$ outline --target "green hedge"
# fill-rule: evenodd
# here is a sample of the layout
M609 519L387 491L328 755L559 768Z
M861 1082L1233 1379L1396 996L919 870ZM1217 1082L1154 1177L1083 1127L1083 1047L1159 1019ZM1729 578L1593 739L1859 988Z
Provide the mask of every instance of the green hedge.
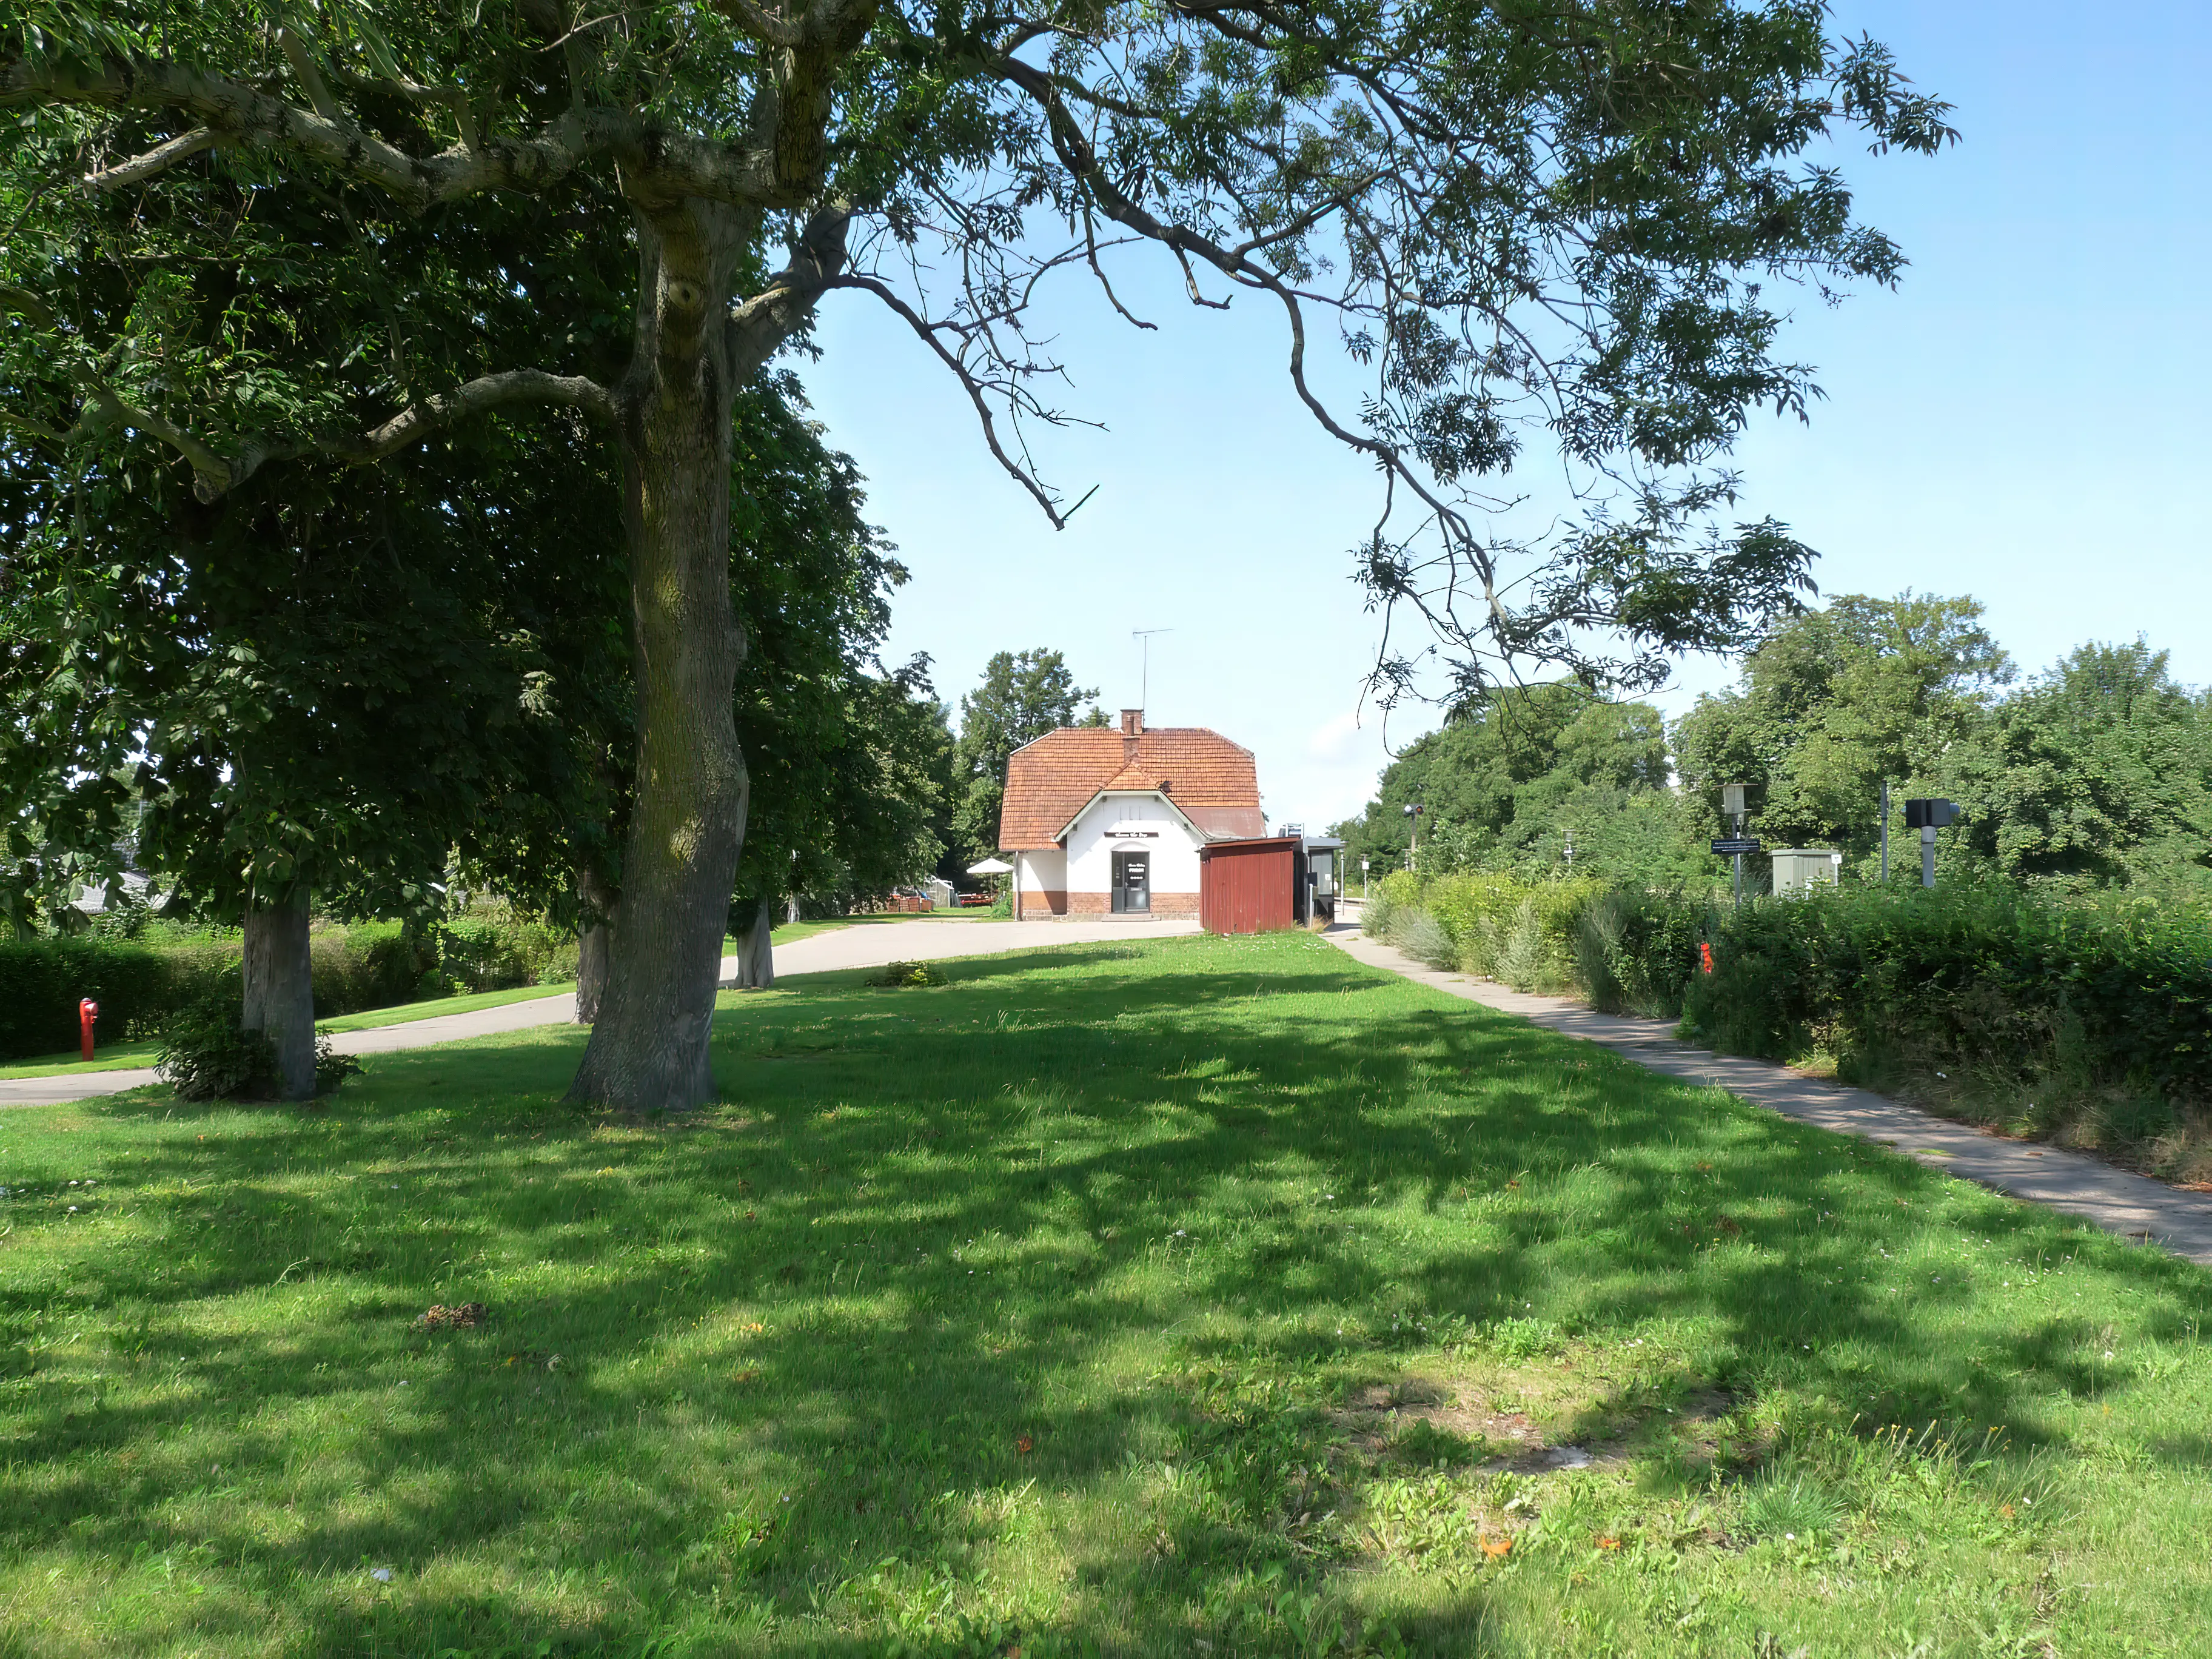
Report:
M1733 1051L1783 1059L1820 1048L1834 1054L1844 1075L1874 1076L1887 1062L2027 1081L2059 1073L2156 1092L2177 1103L2212 1103L2212 919L2200 911L2113 900L2066 900L1992 886L1943 890L1859 889L1798 902L1763 900L1712 918L1715 972L1692 975L1684 1022L1699 1038Z
M131 940L97 936L39 937L0 942L0 1060L16 1060L71 1050L78 1042L77 1000L88 996L101 1006L97 1034L102 1043L158 1037L175 1013L215 988L240 957L239 933L189 930L155 924ZM310 936L310 956L316 1013L328 1017L450 995L573 980L575 973L576 939L501 910L489 910L421 928L392 922L315 926Z
M101 1006L96 1033L102 1042L154 1036L170 1013L207 987L215 977L200 952L164 951L144 944L87 938L34 938L0 943L0 1055L11 1060L74 1049L79 1042L78 1000L88 997Z
M1468 874L1420 881L1401 873L1383 880L1366 914L1368 930L1431 963L1493 977L1526 991L1574 991L1601 1008L1682 1019L1683 1036L1723 1051L1794 1061L1825 1054L1844 1079L1905 1091L1984 1121L2003 1121L2094 1143L2150 1140L2212 1104L2212 913L2118 897L2068 897L2000 886L1854 888L1732 905L1712 893L1602 888L1595 883Z

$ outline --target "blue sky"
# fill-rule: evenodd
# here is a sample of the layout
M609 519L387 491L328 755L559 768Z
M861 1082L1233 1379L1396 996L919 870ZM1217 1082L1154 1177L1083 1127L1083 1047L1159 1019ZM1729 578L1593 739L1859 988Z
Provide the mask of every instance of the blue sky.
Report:
M1864 217L1899 238L1913 263L1897 292L1863 291L1834 311L1802 299L1784 349L1816 367L1827 397L1807 427L1761 421L1738 449L1748 489L1743 517L1772 512L1824 554L1816 574L1824 592L1968 592L1986 603L1993 632L2032 671L2085 640L2149 636L2191 684L2212 683L2212 106L2201 84L2212 53L2212 7L2197 3L1931 4L1840 3L1838 28L1887 41L1920 85L1953 101L1965 142L1940 158L1842 156ZM1152 642L1151 720L1212 726L1255 750L1269 817L1322 824L1359 807L1387 754L1382 722L1354 713L1378 624L1360 610L1347 556L1376 516L1373 474L1320 432L1290 397L1280 322L1245 295L1229 313L1193 311L1158 273L1123 291L1158 331L1135 332L1074 283L1046 313L1073 379L1062 403L1107 428L1055 434L1044 456L1069 499L1098 487L1067 531L1057 533L987 455L964 400L902 325L865 295L833 295L819 330L824 357L802 370L819 415L869 477L871 517L890 531L914 577L895 602L892 654L930 653L940 693L955 702L996 649L1056 647L1110 708L1139 701L1138 629L1172 628ZM1674 714L1735 676L1729 663L1692 661L1656 701ZM1386 732L1394 749L1435 722L1401 708Z

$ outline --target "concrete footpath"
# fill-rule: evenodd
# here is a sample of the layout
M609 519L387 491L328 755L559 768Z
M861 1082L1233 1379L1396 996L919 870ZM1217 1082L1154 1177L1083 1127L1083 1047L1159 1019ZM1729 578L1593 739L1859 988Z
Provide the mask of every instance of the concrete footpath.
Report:
M926 918L893 923L868 923L833 930L774 949L775 968L778 976L884 964L893 961L936 960L1076 944L1194 934L1200 930L1196 921L1156 921L1147 918L1055 919L1048 921L972 921L948 917L941 921ZM735 972L735 959L725 959L725 977Z
M1431 969L1344 926L1325 936L1358 960L1473 1002L1607 1048L1658 1073L1693 1084L1713 1086L1796 1120L1888 1145L1931 1166L2016 1198L2080 1217L2133 1243L2154 1243L2185 1260L2212 1267L2212 1195L2186 1192L2066 1149L2004 1139L1861 1090L1806 1076L1768 1062L1715 1054L1677 1041L1670 1022L1603 1014L1569 1000L1521 994L1495 982Z
M1195 921L1156 921L1149 919L1032 921L975 921L951 918L857 925L818 933L773 951L778 976L887 964L894 961L938 960L1070 944L1174 936L1198 932ZM331 1035L333 1048L341 1053L360 1055L425 1048L452 1041L573 1021L575 998L572 993L519 1001L490 1008ZM133 1068L29 1079L0 1079L0 1108L59 1103L147 1086L159 1080L153 1068ZM736 972L736 958L726 957L720 967L726 981Z

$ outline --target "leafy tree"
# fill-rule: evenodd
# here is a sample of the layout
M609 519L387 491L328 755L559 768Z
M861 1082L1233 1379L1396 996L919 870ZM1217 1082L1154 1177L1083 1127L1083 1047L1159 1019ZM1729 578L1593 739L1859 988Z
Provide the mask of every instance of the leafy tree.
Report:
M175 901L246 929L244 1024L270 1036L288 1095L314 1092L314 1054L307 932L309 899L338 916L428 914L454 852L480 859L495 839L508 853L508 815L568 828L600 808L569 737L574 721L605 719L599 684L568 672L583 647L571 623L605 614L595 574L540 540L532 570L519 569L508 535L561 483L561 448L543 443L499 445L496 487L460 488L479 458L432 451L394 469L348 479L280 465L210 507L99 471L77 481L88 512L84 535L30 534L16 544L0 607L8 646L0 680L9 723L0 754L20 915L33 884L111 877L126 853L162 876ZM500 860L514 888L556 878L568 860L536 873L508 855Z
M738 392L837 289L869 293L908 322L974 400L988 442L1058 524L1060 501L1027 465L1022 422L1057 417L1036 391L1053 367L1024 313L1055 272L1091 273L1109 305L1109 264L1137 246L1178 263L1200 306L1243 290L1281 307L1293 391L1412 507L1360 550L1360 572L1381 603L1412 605L1444 635L1462 686L1490 684L1501 653L1624 684L1651 683L1671 650L1730 647L1794 605L1811 553L1774 522L1729 526L1726 453L1753 406L1802 413L1814 388L1777 349L1776 284L1893 281L1904 261L1889 240L1856 222L1839 174L1806 154L1842 136L1930 152L1949 137L1942 104L1912 92L1881 47L1831 40L1816 0L1623 6L1612 0L1446 0L1392 9L1310 0L1054 9L854 0L636 0L608 10L544 0L462 11L338 0L313 14L250 0L27 0L0 24L0 104L24 112L4 140L17 239L47 246L81 190L160 197L221 173L301 183L337 202L362 234L327 277L384 305L387 325L341 359L307 350L252 284L213 305L214 266L153 258L126 268L144 296L120 328L76 327L51 270L9 275L4 302L59 373L10 415L64 438L104 425L180 457L209 500L288 454L367 465L494 410L558 404L598 422L620 460L636 665L638 777L607 1000L572 1092L631 1107L690 1104L712 1092L706 1038L747 792L732 697L744 647L727 582L730 436ZM494 194L538 198L549 223L509 268L517 291L541 291L576 238L635 246L635 290L622 359L550 332L527 363L461 330L435 362L407 353L419 306L444 294L443 263L382 258L380 240L400 222L471 240L466 205ZM1546 548L1519 548L1488 532L1486 486L1534 433L1592 479L1620 478L1613 504ZM1315 320L1330 321L1372 380L1357 416L1330 411L1306 373Z
M2140 639L2128 645L2087 644L1993 710L1950 760L1947 777L1967 817L1954 841L2014 879L2078 889L2136 884L2212 895L2212 697L2192 694L2171 678L2168 656Z
M1009 757L1013 750L1055 729L1073 724L1077 708L1098 692L1077 686L1060 652L1037 647L1017 653L998 652L988 661L980 685L961 699L959 735L954 755L954 775L959 798L953 821L954 836L968 863L989 856L999 847L1000 811ZM1103 712L1094 708L1088 724L1104 725Z
M1849 595L1782 626L1747 659L1739 687L1705 698L1679 723L1675 736L1683 781L1700 795L1717 826L1722 785L1738 781L1751 786L1760 805L1755 828L1771 846L1833 847L1863 863L1876 856L1881 783L1891 781L1898 813L1906 792L1934 793L1949 752L1967 738L2001 686L2014 677L2010 660L1980 623L1984 608L1974 599L1907 594L1893 600Z
M591 1019L605 985L607 927L622 899L620 834L632 793L632 690L623 603L619 489L605 451L571 424L493 418L363 472L280 461L210 504L123 445L18 437L0 446L0 515L21 537L6 611L23 643L12 657L10 708L28 726L5 755L18 800L42 807L18 832L40 845L48 886L112 866L127 823L140 858L162 866L179 897L246 929L248 1026L280 1030L296 1092L313 1077L307 900L338 915L421 913L457 849L478 881L585 924L579 1016ZM788 377L769 377L740 392L742 511L732 524L734 606L758 640L738 689L740 731L775 797L760 819L754 859L807 856L876 886L929 865L938 843L884 820L900 790L859 775L850 711L883 704L868 674L900 569L865 520L851 462L825 449ZM248 203L228 181L213 180L198 200L167 195L155 204L260 239L254 280L334 353L380 317L348 311L308 252L350 234L329 204L302 190L263 190ZM449 273L478 331L587 332L615 316L588 246L543 296L516 295L497 266L514 227L544 211L529 201L485 215L481 269ZM74 297L82 316L131 295L94 260ZM94 198L82 228L112 238L129 204ZM395 237L386 252L435 252Z
M749 832L745 864L761 867L750 895L743 886L732 910L740 987L765 987L774 982L770 937L778 902L812 900L838 912L920 879L937 865L945 848L939 832L953 745L944 713L927 678L928 658L918 657L889 675L872 675L849 660L837 681L835 709L823 708L812 744L801 744L787 728L778 743L756 742L741 719L749 753L774 757L777 787L763 793L774 814ZM788 704L779 698L775 719L788 722Z
M1382 868L1404 867L1413 826L1403 808L1417 800L1423 806L1421 865L1427 869L1513 868L1534 871L1563 868L1571 838L1577 867L1605 868L1626 875L1652 863L1650 825L1638 818L1636 835L1624 835L1622 814L1643 811L1642 797L1663 799L1669 781L1664 716L1647 704L1613 702L1571 681L1490 695L1472 703L1439 730L1416 741L1382 775L1377 793L1346 848L1353 859L1364 854Z

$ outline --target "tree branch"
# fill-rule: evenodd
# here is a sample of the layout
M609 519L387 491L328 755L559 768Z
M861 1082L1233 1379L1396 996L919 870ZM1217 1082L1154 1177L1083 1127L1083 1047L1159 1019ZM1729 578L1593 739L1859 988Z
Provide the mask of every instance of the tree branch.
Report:
M586 376L558 376L538 369L515 369L483 376L410 407L370 432L359 445L317 444L355 465L379 460L420 440L430 431L498 408L526 404L549 404L576 407L601 420L611 420L617 412L614 393Z
M750 375L804 326L822 292L836 285L847 261L847 237L853 212L842 202L820 210L808 221L785 268L761 293L731 307L732 370L738 379Z
M469 95L458 85L427 86L403 77L394 78L360 76L338 66L332 70L340 84L350 92L373 91L398 96L414 102L445 106L453 117L462 148L473 155L480 151L482 146Z
M109 422L142 430L180 454L194 470L194 493L203 502L212 502L270 460L287 459L301 452L298 447L276 445L257 437L246 441L236 456L226 457L203 440L144 408L127 402L105 382L87 379L83 383L87 397Z
M928 323L884 283L872 277L851 275L838 277L830 286L855 289L872 293L902 318L958 380L975 410L988 447L1003 468L1034 497L1054 529L1064 529L1066 521L1051 498L1028 470L1013 461L1002 447L984 390L959 356L945 346Z
M319 115L333 124L344 124L344 118L306 43L290 27L279 27L276 42Z
M40 329L51 330L56 324L55 314L42 299L33 291L9 284L0 283L0 302L20 313Z
M533 194L549 189L591 161L612 159L633 173L650 177L660 191L749 207L793 205L805 193L781 181L779 156L662 128L628 111L596 106L574 109L544 126L535 137L491 137L473 153L465 144L427 157L413 157L351 122L299 106L243 83L167 60L111 58L93 64L33 64L21 60L0 61L0 108L28 103L175 111L191 114L215 133L216 143L256 143L288 149L381 190L413 210L496 189Z
M88 378L82 380L87 397L109 422L142 430L180 454L194 469L194 495L210 503L241 484L268 463L324 453L353 466L372 464L420 441L432 431L499 408L535 404L571 405L604 420L616 413L616 398L605 387L586 377L564 377L531 368L489 374L410 406L359 438L313 437L299 441L276 441L256 434L240 441L234 453L226 455L204 440L154 413L126 401L105 382Z
M80 181L84 188L104 191L125 187L157 174L174 164L211 149L221 143L220 136L204 125L167 142L127 161L87 175Z
M778 13L771 12L749 0L709 0L712 9L730 21L750 37L763 45L786 49L799 46L805 38L805 27Z

